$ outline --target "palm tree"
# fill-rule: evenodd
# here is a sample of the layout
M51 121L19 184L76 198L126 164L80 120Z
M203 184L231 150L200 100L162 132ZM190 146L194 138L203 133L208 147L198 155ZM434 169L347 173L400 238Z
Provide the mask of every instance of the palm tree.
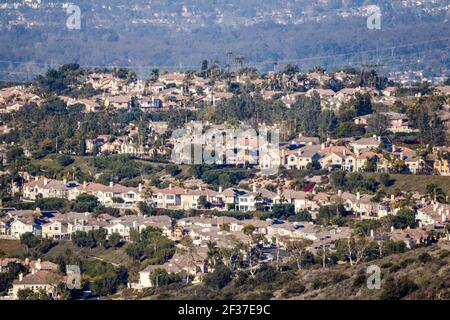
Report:
M219 256L219 251L217 247L217 243L215 241L211 241L211 240L207 242L207 246L208 250L207 254L207 258L210 265L210 266L215 267L217 263Z
M240 69L243 69L243 66L245 61L245 57L243 56L237 56L235 59L235 61L238 65L239 63Z

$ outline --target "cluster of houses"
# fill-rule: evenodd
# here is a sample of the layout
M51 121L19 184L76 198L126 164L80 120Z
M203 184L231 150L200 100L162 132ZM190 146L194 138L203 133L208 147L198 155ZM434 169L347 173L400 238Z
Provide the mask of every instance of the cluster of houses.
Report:
M232 217L220 216L199 215L178 219L175 224L170 217L164 215L158 216L146 216L142 214L114 217L104 214L95 217L92 213L67 212L63 214L55 211L27 210L5 210L0 222L0 238L19 239L24 233L31 232L36 236L60 241L69 240L74 232L105 229L108 235L119 234L124 241L130 240L132 231L140 232L150 226L160 229L165 236L178 243L174 256L163 265L151 265L139 272L138 282L129 283L129 287L137 290L158 285L152 275L157 269L162 269L169 273L179 273L190 275L194 282L202 281L206 273L212 271L208 253L211 242L218 248L229 249L236 248L239 243L244 245L241 249L244 255L250 253L251 248L260 245L262 240L268 250L260 259L273 260L273 251L269 248L286 247L288 241L306 239L312 241L307 250L314 252L325 247L333 251L336 240L350 238L353 230L349 227L327 226L316 225L311 222L292 222L275 219L259 220L254 218L241 220ZM372 232L370 237L375 240L391 240L402 241L409 247L425 242L427 238L427 229L444 229L450 218L450 205L430 201L418 200L417 219L421 228L400 230L391 229L391 232L376 235ZM290 190L271 194L264 191L265 197L273 197L273 203L293 202L301 208L314 211L314 206L337 201L332 197L340 197L339 202L349 209L362 213L373 209L374 204L367 195L355 195L341 191L333 196L322 193L308 195ZM17 300L19 289L43 290L56 299L60 285L64 280L64 275L59 272L55 264L38 261L26 262L30 271L27 275L20 275L14 283L9 296ZM392 196L388 199L383 199L385 214L395 214L396 208L390 212L386 211L390 203L394 209L396 202L403 201L401 197ZM0 261L2 273L10 262L23 263L18 260L8 258ZM193 246L187 247L181 240L186 237L190 238ZM249 192L246 196L244 190L241 197L255 196L255 192ZM381 203L375 204L381 207Z
M28 274L20 273L18 277L13 283L6 298L15 300L19 299L19 291L24 290L29 290L32 292L45 292L50 299L57 299L63 287L65 286L67 277L59 270L58 265L49 261L41 261L41 259L34 260L29 258L23 260L16 258L4 258L0 260L0 272L7 272L9 267L12 264L20 264L28 270Z
M120 78L112 72L91 72L84 78L84 85L92 86L99 94L89 98L74 99L66 96L61 97L69 106L80 104L84 106L86 112L98 112L105 108L126 109L137 107L146 112L175 108L194 108L207 104L215 105L218 101L232 98L235 94L229 91L229 84L234 83L238 85L252 85L255 89L252 94L259 94L264 99L268 100L276 97L289 109L299 96L320 96L322 108L338 109L358 94L369 94L375 103L381 103L387 105L393 105L403 98L396 96L397 87L390 87L380 90L370 87L359 87L355 76L342 71L329 74L318 72L312 72L304 74L271 73L262 77L249 74L231 74L228 79L219 79L211 80L192 73L178 73L162 72L156 77L149 80L127 79ZM27 102L41 103L41 98L32 93L31 88L19 87L0 89L0 106L4 107L5 113L20 109ZM387 114L391 122L391 128L393 132L411 132L408 122L404 115ZM447 96L450 91L448 86L436 86L436 94ZM342 88L335 91L331 87ZM362 119L357 121L366 121Z
M33 93L30 87L26 86L16 86L12 87L0 89L0 113L9 113L17 111L27 104L32 103L39 105L42 103L43 99L37 95Z
M129 240L132 229L140 232L146 228L151 226L161 229L164 234L170 237L172 226L172 220L167 216L148 216L138 215L115 217L105 214L95 216L91 213L68 212L63 214L56 211L26 210L4 209L5 213L0 220L0 238L13 239L20 239L23 234L27 233L31 233L37 237L58 240L70 240L73 233L80 231L87 232L97 230L102 228L108 231L108 235L115 233L119 234L123 240Z
M24 183L21 190L24 201L31 201L44 198L61 198L69 200L75 200L82 194L88 194L96 197L101 205L123 209L133 209L138 210L138 204L144 202L157 209L182 210L206 210L251 212L256 211L271 211L276 204L291 204L297 213L307 209L314 216L321 206L337 203L343 204L346 210L363 219L376 219L396 212L397 203L405 199L401 196L392 195L383 199L373 200L373 196L369 194L343 192L339 191L335 193L317 192L314 187L308 192L279 187L275 190L270 190L263 186L259 186L257 182L253 183L250 190L234 187L224 189L220 186L215 190L202 186L193 189L191 188L175 186L171 184L164 188L149 186L128 187L112 182L108 185L92 182L79 183L75 181L59 180L42 177L35 177ZM428 204L421 194L412 194L418 208ZM424 224L428 224L430 220L426 219L420 219Z
M371 137L336 139L321 143L318 137L308 137L301 134L296 138L279 144L279 148L267 147L270 140L265 138L265 133L277 128L263 125L258 133L250 128L245 127L241 130L249 130L247 134L231 139L226 139L220 142L214 149L215 154L211 161L216 164L246 164L255 166L261 169L284 167L288 169L306 169L314 165L330 171L340 169L349 172L364 172L368 171L383 172L399 172L397 168L402 167L402 173L449 175L450 147L435 147L432 153L425 157L418 154L416 150L407 147L393 145L389 138L375 135ZM210 139L211 131L206 130L197 137L195 126L202 126L198 123L192 122L186 125L186 133L170 140L175 147L177 157L171 159L176 163L191 163L196 160L190 151L192 147L204 152L212 147ZM208 128L219 132L227 133L226 125L211 125L207 124Z
M119 208L137 208L138 202L145 202L158 209L185 210L234 210L249 212L258 210L265 211L272 210L273 205L287 203L292 204L297 212L304 210L315 212L323 205L331 204L333 195L322 192L312 192L297 191L289 189L273 191L253 185L252 190L233 188L224 189L220 187L217 191L212 189L200 187L196 189L189 189L170 185L166 188L149 187L145 188L141 185L137 188L127 187L113 183L106 185L91 182L80 184L74 181L56 180L37 176L35 179L25 183L23 187L23 200L33 200L43 198L62 198L74 201L80 194L90 194L96 196L100 204L107 206ZM348 210L356 213L361 216L378 217L386 215L389 211L384 204L379 204L372 201L370 195L352 194L345 192L334 195L343 199Z

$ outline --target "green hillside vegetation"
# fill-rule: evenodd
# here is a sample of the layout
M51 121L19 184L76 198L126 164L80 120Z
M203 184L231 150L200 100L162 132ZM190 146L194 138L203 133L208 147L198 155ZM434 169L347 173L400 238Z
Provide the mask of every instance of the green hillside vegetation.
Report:
M450 253L448 246L436 246L434 247L424 247L358 265L352 267L348 264L322 268L318 266L300 271L294 269L282 271L277 271L272 267L257 272L253 278L246 276L237 276L230 283L219 290L203 284L186 287L180 284L173 284L164 287L148 289L145 293L134 298L151 299L196 299L200 300L213 299L316 299L386 299L390 300L403 299L450 299L450 293L448 289L450 283L449 265ZM378 265L381 269L381 289L368 290L366 283L367 278L371 274L366 274L366 270L371 265Z
M415 175L407 174L403 175L399 174L390 174L390 178L394 183L387 187L381 184L378 186L388 193L393 193L397 190L408 191L416 191L422 194L426 193L426 186L431 184L435 184L441 188L445 194L450 194L450 178L445 176L425 175ZM372 177L379 181L380 174L374 173L369 173L367 174L363 174L367 177Z

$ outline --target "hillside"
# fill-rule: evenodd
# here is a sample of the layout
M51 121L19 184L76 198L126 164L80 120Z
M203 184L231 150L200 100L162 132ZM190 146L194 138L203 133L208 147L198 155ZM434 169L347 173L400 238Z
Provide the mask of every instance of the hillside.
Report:
M318 267L301 271L292 271L276 272L272 269L257 273L254 279L249 279L245 282L235 278L231 284L220 290L211 289L202 284L181 288L179 284L150 290L138 297L145 299L233 299L241 300L252 299L351 299L450 299L450 280L449 271L450 249L448 245L421 248L350 267L348 264L331 266L325 269ZM366 269L371 265L378 265L381 269L381 289L367 290L366 281Z
M158 66L172 70L199 69L202 59L217 60L223 65L238 68L237 57L245 57L244 64L266 71L291 63L298 64L304 71L320 64L332 70L350 65L377 64L378 71L383 72L397 70L425 70L427 74L439 75L448 70L449 62L447 55L449 29L446 0L424 2L379 0L368 3L362 0L340 1L273 0L269 1L245 0L210 1L196 0L154 1L150 3L142 0L124 1L77 1L81 14L81 30L70 30L66 28L67 13L62 1L44 1L32 5L38 1L6 1L0 8L0 40L3 44L0 49L0 78L26 80L32 78L46 69L70 62L76 62L93 68L98 67L125 66L137 70L142 77L147 77L151 69ZM380 6L382 22L380 31L367 29L367 4Z

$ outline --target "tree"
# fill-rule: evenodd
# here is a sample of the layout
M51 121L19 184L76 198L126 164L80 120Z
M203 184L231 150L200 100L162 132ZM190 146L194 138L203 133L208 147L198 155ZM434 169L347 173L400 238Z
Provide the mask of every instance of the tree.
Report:
M306 221L308 222L313 220L312 217L311 213L307 210L302 210L296 215L295 220L298 221Z
M210 266L215 267L217 263L220 259L219 251L217 247L217 243L213 241L208 241L207 244L208 251L207 252L207 258L210 265Z
M399 228L403 229L409 226L409 227L413 227L416 225L415 214L411 209L405 208L403 208L398 211L396 215L392 216L391 217L391 224L395 227L393 228L399 229Z
M24 157L24 152L22 148L20 147L10 147L6 155L8 163L13 163L17 161L22 161Z
M379 136L385 134L386 131L389 125L389 121L388 117L383 114L379 113L374 113L369 119L367 125L367 133L372 134L378 135Z
M330 176L331 182L336 188L343 187L345 186L346 182L346 174L344 171L338 170L340 171L336 171L332 172Z
M208 209L211 208L211 202L210 204L207 200L207 197L203 195L201 196L200 196L198 200L198 204L200 208Z
M219 290L223 288L229 283L231 282L232 278L232 273L230 269L223 264L221 263L217 265L213 272L206 275L205 280L204 280L206 285L215 289Z
M371 98L369 94L367 93L363 94L357 93L355 97L354 107L356 112L356 116L361 116L372 113L372 107Z
M418 286L412 281L406 277L399 278L401 279L388 278L383 286L383 289L379 297L384 300L397 300L402 298L413 292L418 289Z
M58 155L57 160L57 161L61 166L65 167L73 163L74 161L74 159L68 155L64 155L64 154L62 155Z
M173 176L177 176L181 171L177 165L173 164L168 164L167 166L166 164L165 170L169 175Z
M426 194L432 199L440 203L445 203L446 201L446 195L442 189L442 188L435 184L428 184L426 187Z
M294 256L296 260L297 264L298 270L302 270L302 265L305 252L306 252L306 248L312 244L312 241L307 239L304 239L300 240L293 240L288 242L286 250Z
M97 197L93 195L87 194L80 194L75 200L72 204L72 209L76 212L93 212L100 204Z
M255 226L251 225L246 225L242 230L243 233L247 235L252 235L256 229Z
M418 118L418 128L420 132L420 136L423 144L428 144L432 142L432 136L429 117L428 112L420 112Z
M93 295L102 296L106 296L112 294L116 292L117 284L117 277L115 274L111 274L107 273L109 274L102 275L95 277L93 282L91 286L91 288Z
M157 287L171 284L172 283L180 282L182 277L178 274L170 274L165 270L161 268L158 268L154 270L154 272L150 275L150 279L152 283L153 284Z
M326 109L320 113L319 120L319 132L321 139L325 139L335 134L338 122L337 118L334 113L333 111Z
M25 289L19 289L18 292L18 299L21 300L49 300L49 296L46 291L45 289L38 289L37 291L33 291L32 289L27 288Z
M113 247L118 247L120 243L121 245L122 239L122 238L120 234L116 232L114 232L109 236L108 241L109 245L111 245Z
M379 177L382 184L387 187L391 186L394 182L393 178L392 180L388 173L381 173Z
M434 146L444 146L446 142L445 135L446 130L442 120L440 119L438 115L434 114L431 121L431 140Z
M34 234L30 232L26 232L20 236L21 243L26 245L29 248L34 248L40 243L40 239L37 238Z

